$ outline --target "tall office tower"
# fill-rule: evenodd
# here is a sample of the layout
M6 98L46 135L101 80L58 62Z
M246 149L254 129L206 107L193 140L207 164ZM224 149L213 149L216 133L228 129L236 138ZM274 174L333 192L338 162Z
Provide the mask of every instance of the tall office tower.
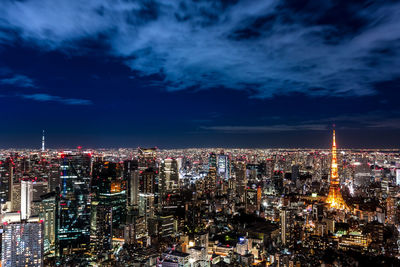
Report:
M56 245L56 238L58 234L58 212L59 192L51 192L41 196L42 202L41 200L39 217L43 222L44 229L43 230L43 238L44 256L51 257L55 257Z
M26 181L22 180L21 183L21 220L25 220L29 218L31 215L31 210L33 199L33 185L32 181Z
M207 175L205 179L205 191L209 194L214 195L217 183L217 171L216 167L209 167L209 170Z
M244 201L246 186L247 186L246 167L246 163L242 161L240 161L235 164L235 170L236 182L237 186L236 187L237 191L237 195Z
M139 217L143 217L145 222L146 230L147 228L148 230L150 221L154 218L155 212L155 207L154 209L155 203L155 198L154 194L148 193L140 193L139 196Z
M60 188L60 163L58 160L54 159L52 159L49 166L49 173L48 188L48 192L51 192L55 191L57 187Z
M128 178L127 183L128 183L127 188L127 205L131 207L137 207L138 205L139 194L140 184L140 178L139 171L137 170L132 170Z
M13 164L11 159L9 158L8 158L3 161L0 161L0 204L4 204L8 201L12 201L13 175Z
M281 242L283 246L286 246L290 240L291 233L291 229L293 226L293 215L292 210L289 209L285 207L280 210L280 226Z
M137 209L138 203L139 188L140 180L138 168L138 162L129 160L124 162L124 180L126 181L127 185L127 207L128 211L133 209Z
M340 187L338 173L337 156L336 147L335 134L335 130L333 130L333 137L332 152L331 169L330 186L328 195L326 201L330 206L331 208L340 209L349 209L347 205L343 199L340 191Z
M43 266L43 226L41 222L19 222L17 223L3 224L2 245L2 266L12 267L19 266L36 266L40 267Z
M92 199L99 202L98 206L111 207L112 209L112 220L114 235L120 237L123 235L123 229L122 224L125 224L126 212L126 196L125 183L123 180L122 164L118 163L100 161L93 164L92 191Z
M101 201L92 201L91 217L91 244L93 253L99 258L107 257L108 254L110 254L112 247L112 236L113 238L112 227L113 223L112 222L113 207L110 205Z
M229 179L230 177L230 160L228 155L224 155L223 152L217 157L218 174L225 179Z
M57 255L61 261L67 256L77 258L82 257L84 253L88 251L90 238L90 204L89 193L91 165L91 156L86 154L78 153L80 154L69 154L64 156L61 160L60 171L61 171L60 182L60 192L59 229L57 238L58 248Z
M138 232L147 232L143 224L138 222L144 222L144 217L142 221L139 217L139 212L138 208L139 200L139 191L140 179L138 167L138 162L133 160L124 161L124 177L127 183L127 196L126 211L127 209L125 228L124 235L124 239L127 244L131 244L136 241ZM142 225L144 227L139 227Z
M154 194L156 199L157 198L158 192L158 183L157 179L158 171L152 168L148 168L144 170L139 172L139 174L140 184L139 189L141 193ZM158 203L157 201L156 204Z
M161 161L160 172L160 176L161 190L159 190L164 192L162 193L165 193L169 191L175 190L179 188L179 178L177 161L176 160L171 158L168 158Z

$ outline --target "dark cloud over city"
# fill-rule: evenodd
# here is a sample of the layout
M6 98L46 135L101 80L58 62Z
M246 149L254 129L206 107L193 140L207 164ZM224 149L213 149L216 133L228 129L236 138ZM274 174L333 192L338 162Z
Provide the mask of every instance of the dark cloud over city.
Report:
M4 1L0 15L0 68L0 81L2 100L12 98L16 101L31 101L45 105L61 104L87 110L72 111L68 114L102 114L104 107L108 105L122 121L125 116L131 124L135 124L134 117L146 116L157 125L157 116L168 110L174 118L168 126L160 124L155 130L159 133L168 128L169 134L184 135L189 144L193 131L202 136L204 144L215 145L214 141L207 142L216 134L251 133L259 135L278 132L307 131L323 131L335 122L344 130L380 130L392 134L397 131L398 111L393 98L398 96L400 72L399 40L400 36L400 4L396 1L142 1L70 1L44 1ZM157 99L154 113L133 116L121 105L132 105L133 112L140 101L153 102L154 98L170 99L166 104ZM179 145L179 140L155 139L148 142L169 146ZM267 142L260 136L260 146L285 145L285 141L276 139ZM248 145L242 141L247 136L242 136L236 141L220 145ZM115 81L110 87L105 88L104 79ZM212 98L225 102L221 110ZM360 118L363 114L374 114L356 121L350 117ZM123 99L108 95L113 93L123 95ZM386 145L398 145L398 141L392 140ZM135 131L129 127L115 131ZM182 106L182 116L176 106ZM104 145L114 145L108 139ZM182 102L191 101L190 107ZM222 115L213 118L212 113ZM47 127L44 121L40 127Z

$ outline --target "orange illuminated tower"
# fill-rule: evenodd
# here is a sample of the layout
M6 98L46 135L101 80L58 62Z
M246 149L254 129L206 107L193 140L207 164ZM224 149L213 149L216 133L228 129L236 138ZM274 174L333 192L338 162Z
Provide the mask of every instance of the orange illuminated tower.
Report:
M349 209L347 205L343 199L340 190L337 161L336 143L335 138L335 130L333 130L333 137L332 152L331 171L330 186L328 195L326 201L330 206L331 208L340 209Z

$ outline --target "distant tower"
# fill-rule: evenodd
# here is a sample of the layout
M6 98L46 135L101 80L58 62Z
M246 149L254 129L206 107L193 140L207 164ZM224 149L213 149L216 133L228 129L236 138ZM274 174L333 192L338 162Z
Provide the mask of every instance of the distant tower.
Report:
M43 153L45 150L45 132L43 129L42 140L42 149L41 149Z
M331 169L331 173L330 184L329 193L326 200L326 203L330 204L331 209L332 208L339 209L348 209L347 205L343 199L340 190L337 161L336 143L335 138L335 130L333 130L333 135L332 154Z

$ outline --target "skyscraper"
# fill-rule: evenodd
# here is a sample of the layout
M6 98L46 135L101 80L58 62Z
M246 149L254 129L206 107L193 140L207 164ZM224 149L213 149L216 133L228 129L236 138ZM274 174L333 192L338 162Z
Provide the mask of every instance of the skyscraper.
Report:
M33 185L32 181L23 181L25 180L21 181L21 220L25 220L29 218L31 214L31 206L33 199Z
M329 193L326 199L326 203L328 203L329 204L331 208L340 209L348 209L348 207L344 200L343 201L342 195L340 191L340 187L338 174L337 155L336 149L335 130L333 130L333 137L332 152L331 169L331 173L330 184Z
M44 254L52 257L54 256L56 247L55 248L56 243L56 239L58 234L58 210L59 192L51 192L41 196L40 212L39 217L43 222L43 238Z
M12 162L11 158L8 158L4 161L0 161L0 204L4 204L8 201L11 201L12 199L13 176L13 171Z
M218 161L217 163L218 167L218 173L221 177L225 179L229 179L230 177L230 160L228 156L229 155L224 155L223 152L217 157Z
M2 245L2 266L12 267L19 266L35 266L39 267L43 266L43 226L42 222L19 222L17 223L3 224Z
M103 202L96 201L92 201L91 216L91 240L90 240L93 252L98 258L105 257L110 253L112 246L112 206L107 204Z
M78 154L71 154L63 156L60 170L62 174L60 177L61 184L60 199L58 243L58 256L62 258L67 255L73 256L78 258L88 251L90 238L90 207L89 188L90 182L91 160L90 155L80 153Z
M159 181L160 187L160 191L161 201L164 201L166 193L178 189L179 185L178 165L176 160L171 158L168 158L161 161L160 172L160 177Z
M105 161L106 162L101 161L93 163L92 192L92 201L93 199L92 208L93 208L92 213L96 212L99 215L92 214L91 220L93 224L100 226L101 229L96 230L97 235L97 240L104 241L100 236L112 229L112 233L110 233L110 249L111 247L111 237L113 236L122 237L123 233L123 229L122 224L125 224L126 210L126 197L125 184L122 178L122 165L123 164ZM106 223L112 224L112 228L108 228L104 223L106 219L111 221ZM104 249L108 246L104 245L101 245ZM93 235L93 228L92 230L92 237Z

